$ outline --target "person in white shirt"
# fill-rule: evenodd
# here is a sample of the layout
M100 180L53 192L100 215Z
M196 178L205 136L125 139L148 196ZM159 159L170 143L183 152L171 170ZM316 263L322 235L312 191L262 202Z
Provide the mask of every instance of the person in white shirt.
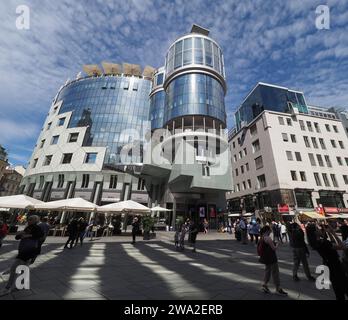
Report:
M285 238L285 242L288 242L288 238L287 231L286 227L284 223L281 223L280 227L281 237L281 241L282 243Z

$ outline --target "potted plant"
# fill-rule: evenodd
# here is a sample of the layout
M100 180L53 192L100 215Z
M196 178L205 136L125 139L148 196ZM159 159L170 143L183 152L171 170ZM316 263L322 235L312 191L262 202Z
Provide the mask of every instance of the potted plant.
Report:
M143 230L143 239L146 240L150 240L151 238L151 237L150 233L153 228L155 223L154 219L150 216L146 216L142 218Z

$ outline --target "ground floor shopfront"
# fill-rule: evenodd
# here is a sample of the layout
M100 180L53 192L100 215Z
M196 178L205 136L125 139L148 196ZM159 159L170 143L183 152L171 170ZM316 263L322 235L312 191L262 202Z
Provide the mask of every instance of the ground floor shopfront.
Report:
M261 210L262 211L267 211L284 213L284 208L288 208L288 211L301 210L301 209L308 210L313 210L317 207L330 208L348 208L348 192L345 190L342 191L330 190L298 189L278 189L274 190L264 191L252 194L246 195L242 197L231 198L227 200L227 205L228 211L232 213L253 212Z

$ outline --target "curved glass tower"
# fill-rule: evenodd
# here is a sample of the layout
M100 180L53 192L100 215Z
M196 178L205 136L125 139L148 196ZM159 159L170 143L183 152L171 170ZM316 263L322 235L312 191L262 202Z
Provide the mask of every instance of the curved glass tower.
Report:
M143 160L143 132L148 120L150 104L149 100L152 84L153 68L147 66L142 73L139 65L126 64L120 65L108 63L103 63L103 70L96 65L90 65L84 66L85 78L79 74L75 80L69 81L60 89L53 102L39 137L28 168L25 177L22 182L22 192L45 201L74 197L81 197L99 204L128 199L132 199L147 205L148 199L144 184L138 177L132 176L125 172L125 166L130 164L136 167L140 167ZM128 147L137 143L138 149Z
M223 211L225 207L225 192L231 190L232 186L229 151L226 131L226 118L224 98L226 93L226 86L224 64L222 50L216 42L209 37L209 31L197 26L193 26L191 33L177 39L170 47L166 55L165 67L158 70L159 75L164 71L163 85L154 88L151 97L151 108L150 112L153 136L150 153L148 149L142 173L148 187L151 202L163 205L173 210L172 221L173 226L178 215L189 216L194 219L210 219L212 224L216 223L217 213Z
M225 127L226 119L224 99L226 88L224 65L222 52L217 43L207 36L194 31L190 34L176 40L169 49L166 58L166 79L164 85L166 91L165 120L166 123L183 116L192 115L200 115L210 117L215 119Z
M223 211L226 205L224 192L231 190L232 186L226 127L226 118L224 98L227 90L222 50L216 42L209 37L209 31L194 25L190 33L177 39L168 49L164 66L157 69L147 67L142 71L139 65L102 63L103 69L96 65L84 65L85 76L78 75L75 80L69 81L60 89L53 102L38 140L21 186L21 192L45 201L76 197L80 197L101 205L107 203L130 199L148 206L160 205L171 210L170 220L174 226L178 215L210 219L215 223L218 212Z

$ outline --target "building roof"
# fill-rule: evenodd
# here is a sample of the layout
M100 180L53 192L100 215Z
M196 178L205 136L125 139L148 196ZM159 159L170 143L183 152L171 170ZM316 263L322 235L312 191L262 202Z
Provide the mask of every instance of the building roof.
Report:
M209 36L210 31L209 30L202 27L198 25L194 24L193 25L191 31L191 33L196 33L201 34L207 36Z

